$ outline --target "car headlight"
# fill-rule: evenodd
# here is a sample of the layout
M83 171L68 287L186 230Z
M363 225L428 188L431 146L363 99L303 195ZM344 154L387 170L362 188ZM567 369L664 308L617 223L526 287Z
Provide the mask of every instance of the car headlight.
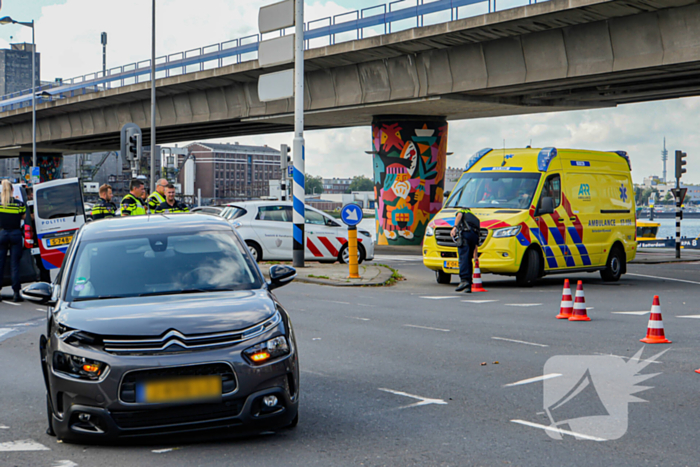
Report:
M94 381L99 379L108 371L109 366L105 363L56 351L53 354L53 368L56 372L78 379L90 380Z
M430 224L426 227L425 236L430 237L434 236L434 228Z
M255 365L260 365L279 357L289 354L290 352L289 346L285 337L283 336L279 336L258 344L243 351L243 353L250 362Z
M493 238L502 238L516 236L521 230L521 226L516 226L514 227L510 227L497 229L493 230Z

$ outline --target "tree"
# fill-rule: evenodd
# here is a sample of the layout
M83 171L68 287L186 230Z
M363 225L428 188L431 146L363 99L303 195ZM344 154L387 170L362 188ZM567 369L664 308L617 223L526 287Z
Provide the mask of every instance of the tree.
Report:
M323 184L321 176L315 177L309 174L305 174L305 194L319 194L323 193Z
M673 200L674 198L671 192L670 191L665 195L664 200L664 202L667 203Z
M355 176L349 186L347 192L349 193L355 191L374 191L374 182L366 177L362 175L360 176Z

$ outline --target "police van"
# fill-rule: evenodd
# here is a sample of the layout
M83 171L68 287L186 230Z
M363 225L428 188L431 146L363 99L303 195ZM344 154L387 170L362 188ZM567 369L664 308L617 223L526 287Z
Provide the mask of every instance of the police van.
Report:
M479 257L481 272L515 276L519 285L530 286L539 278L548 274L599 271L603 281L616 281L625 273L627 263L636 257L636 236L634 194L631 177L631 163L626 151L602 152L547 147L542 149L482 149L470 158L463 173L442 209L428 225L423 242L423 265L435 271L437 283L450 283L451 275L459 272L456 246L450 235L458 208L469 207L481 222Z

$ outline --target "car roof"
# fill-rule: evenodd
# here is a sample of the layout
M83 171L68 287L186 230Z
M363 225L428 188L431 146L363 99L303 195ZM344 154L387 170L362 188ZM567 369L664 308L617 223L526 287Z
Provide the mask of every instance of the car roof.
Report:
M81 232L82 240L105 239L137 236L152 233L160 233L164 234L182 232L213 231L211 230L231 231L233 227L225 220L218 217L204 214L190 213L191 214L147 215L109 218L91 222L84 225Z

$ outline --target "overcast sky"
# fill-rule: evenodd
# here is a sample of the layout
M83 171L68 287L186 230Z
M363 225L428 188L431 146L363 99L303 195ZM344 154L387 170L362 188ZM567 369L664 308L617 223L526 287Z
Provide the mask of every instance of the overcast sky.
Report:
M639 182L651 173L661 175L661 152L664 135L671 157L675 149L683 149L689 154L688 171L683 181L700 184L700 98L680 99L622 106L618 108L450 122L448 148L454 155L448 158L448 166L463 166L471 154L484 147L502 147L504 138L507 147L523 147L531 142L534 147L550 146L606 150L627 150L632 159L634 181ZM52 81L57 77L68 78L101 70L102 63L101 32L108 32L108 68L150 58L150 0L2 0L1 16L8 15L19 21L35 20L37 49L41 54L41 80ZM157 55L171 54L256 33L258 8L276 0L157 0ZM326 177L342 177L372 173L371 157L363 152L370 149L371 133L368 126L340 130L306 131L306 168L309 173ZM385 3L381 0L312 0L305 3L306 21ZM0 27L0 48L6 48L10 42L31 42L31 29L12 25ZM292 141L291 133L215 140L274 146ZM485 4L476 4L459 14L479 14L484 12ZM525 2L521 0L498 0L499 9ZM673 160L668 163L668 173L673 175Z

